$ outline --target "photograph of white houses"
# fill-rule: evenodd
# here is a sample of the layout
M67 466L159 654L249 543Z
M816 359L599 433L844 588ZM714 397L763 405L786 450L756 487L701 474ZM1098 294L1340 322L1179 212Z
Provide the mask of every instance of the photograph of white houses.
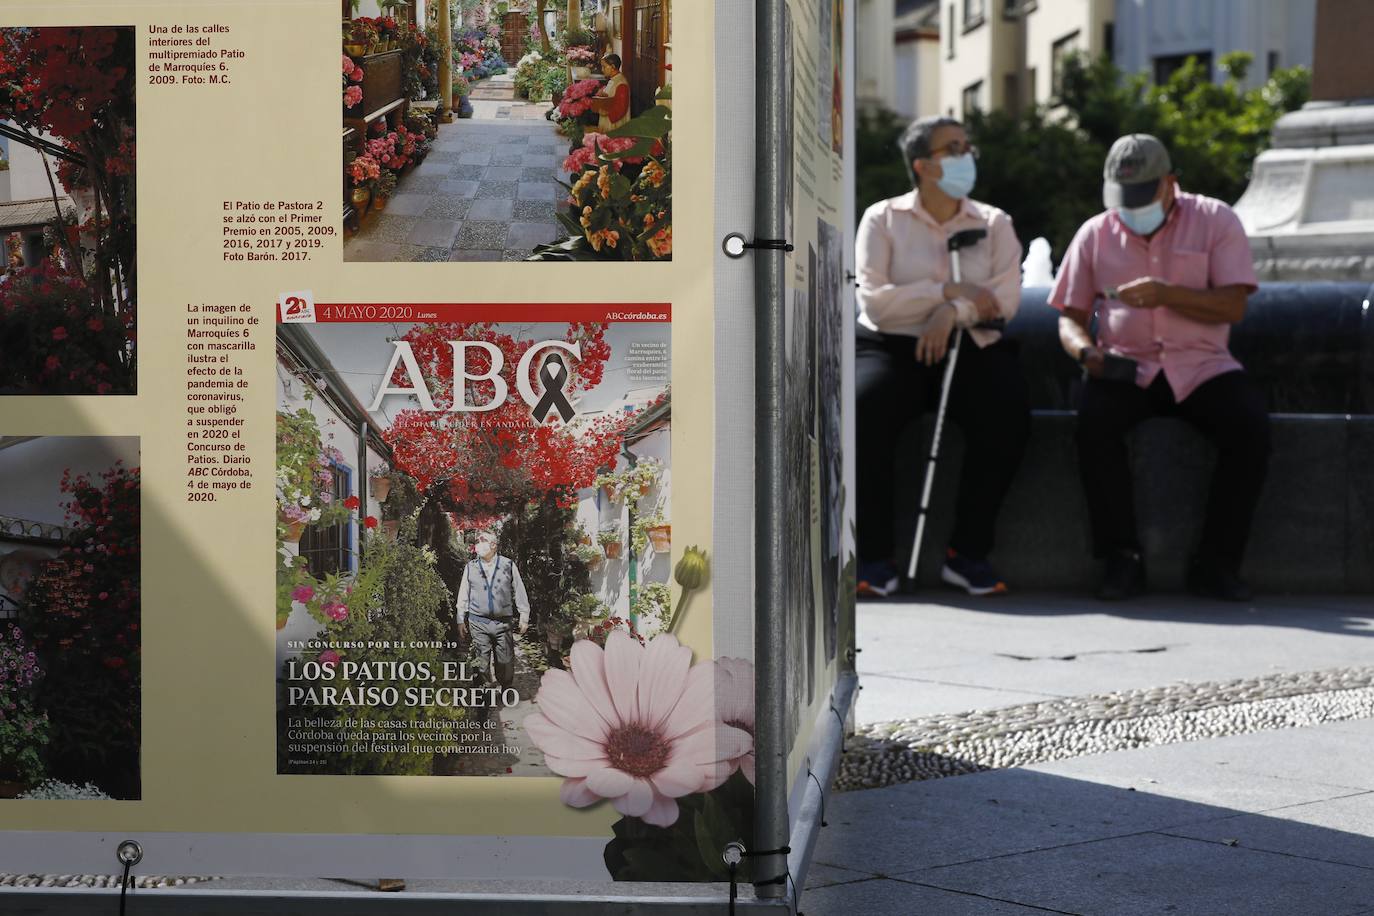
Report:
M460 0L452 5L425 0L344 0L342 72L345 261L667 260L672 252L671 163L671 0Z
M136 172L134 34L132 27L0 28L0 244L0 394L134 394L136 389Z
M548 775L542 754L522 730L545 670L567 667L574 640L603 642L617 629L643 642L668 629L671 616L671 424L667 322L615 323L540 322L350 323L278 326L277 527L278 538L277 657L280 720L336 721L413 716L458 739L456 722L476 723L495 752L463 754L432 748L398 753L291 753L291 741L279 740L279 772L462 775ZM436 685L460 689L457 702L398 709L381 702L326 702L302 672L351 687L350 671L379 663L452 670L452 682L407 676L393 684L400 690ZM454 340L468 346L467 384L455 385ZM509 634L510 660L481 634L488 623Z

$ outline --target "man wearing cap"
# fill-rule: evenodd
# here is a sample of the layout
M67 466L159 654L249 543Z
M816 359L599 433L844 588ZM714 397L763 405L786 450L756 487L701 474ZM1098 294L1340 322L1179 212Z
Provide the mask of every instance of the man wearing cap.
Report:
M914 187L910 193L873 204L861 219L856 242L859 315L856 335L858 594L883 597L898 586L894 532L894 457L905 424L938 403L947 350L955 327L967 329L947 402L950 419L962 430L965 447L954 523L941 580L974 595L1004 594L1009 588L989 563L997 515L1022 457L1029 432L1028 397L1014 346L997 330L975 327L982 321L1013 318L1019 305L1021 245L1006 212L968 197L976 179L976 151L958 120L931 116L910 124L898 143ZM985 229L987 237L960 251L961 282L952 282L947 241L952 234L971 229Z
M515 624L518 615L518 634L526 634L530 613L529 599L519 571L511 559L497 554L497 537L490 529L480 531L474 549L476 556L466 565L455 602L461 636L466 639L470 632L473 644L473 666L480 679L484 677L490 660L494 660L495 680L502 688L510 687L514 680Z
M1090 514L1095 555L1106 562L1098 598L1116 601L1144 591L1145 570L1136 529L1126 435L1137 423L1154 416L1180 416L1207 437L1219 451L1201 537L1189 566L1186 583L1193 593L1230 600L1249 600L1250 592L1238 575L1255 508L1267 470L1270 442L1265 397L1228 350L1229 327L1243 318L1248 295L1257 288L1248 240L1238 218L1224 202L1181 191L1165 146L1154 136L1133 133L1115 141L1104 166L1104 204L1108 209L1082 225L1066 252L1049 302L1061 311L1060 336L1065 350L1085 367L1088 376L1079 410L1077 436L1080 469ZM1096 341L1088 329L1097 317Z

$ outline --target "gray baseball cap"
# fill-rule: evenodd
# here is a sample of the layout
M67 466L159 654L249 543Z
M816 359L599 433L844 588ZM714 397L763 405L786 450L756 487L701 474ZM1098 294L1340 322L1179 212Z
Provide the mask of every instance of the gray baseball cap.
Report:
M1129 134L1116 139L1109 152L1104 167L1103 203L1108 209L1118 207L1135 208L1147 205L1155 197L1160 180L1172 172L1171 160L1167 149L1156 137L1146 134Z

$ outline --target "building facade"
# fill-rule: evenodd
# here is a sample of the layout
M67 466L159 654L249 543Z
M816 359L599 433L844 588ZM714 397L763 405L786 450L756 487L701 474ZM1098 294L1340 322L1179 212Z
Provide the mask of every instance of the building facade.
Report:
M963 118L974 108L1018 112L1030 104L1054 106L1063 59L1075 51L1093 58L1106 54L1127 74L1144 73L1155 82L1163 82L1190 57L1196 57L1217 82L1225 78L1218 65L1222 55L1234 51L1250 52L1254 61L1243 84L1248 89L1261 85L1276 68L1312 64L1316 0L940 0L940 113Z

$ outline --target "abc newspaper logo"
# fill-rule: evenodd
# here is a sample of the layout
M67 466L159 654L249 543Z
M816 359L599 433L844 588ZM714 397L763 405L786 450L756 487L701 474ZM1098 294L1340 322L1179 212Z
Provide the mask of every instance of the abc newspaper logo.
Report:
M278 297L280 319L282 323L316 323L315 305L312 291L303 291L283 293Z

